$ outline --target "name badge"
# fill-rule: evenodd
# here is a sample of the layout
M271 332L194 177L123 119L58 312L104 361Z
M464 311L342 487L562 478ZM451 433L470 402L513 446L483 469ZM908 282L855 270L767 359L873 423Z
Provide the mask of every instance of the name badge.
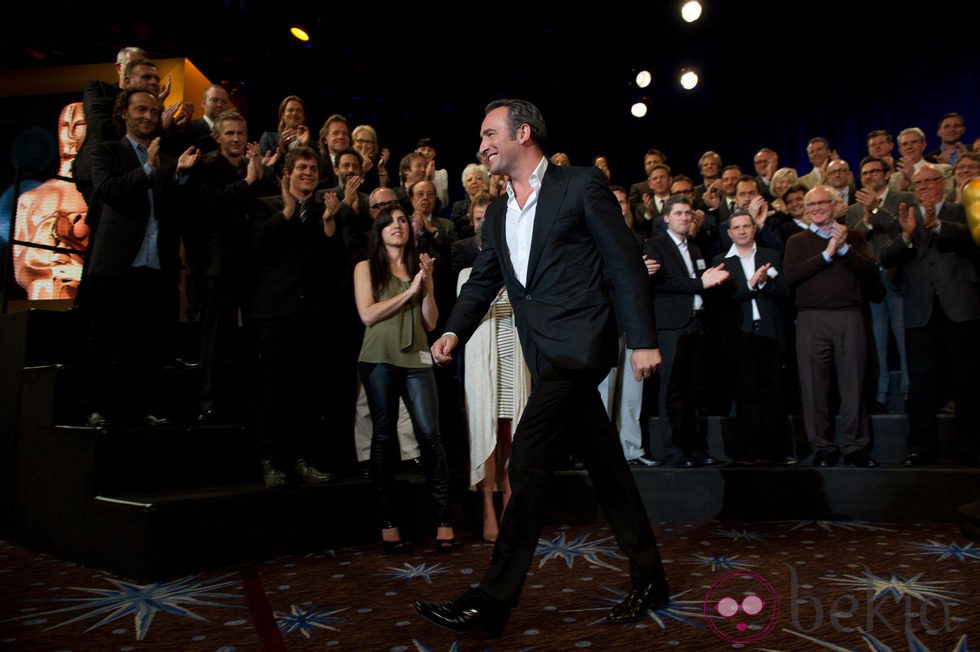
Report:
M696 267L699 271L703 271L706 269L706 265L704 259L700 258L695 261L695 265Z
M428 365L432 365L433 359L430 351L424 351L419 352L420 357L420 361L424 364Z

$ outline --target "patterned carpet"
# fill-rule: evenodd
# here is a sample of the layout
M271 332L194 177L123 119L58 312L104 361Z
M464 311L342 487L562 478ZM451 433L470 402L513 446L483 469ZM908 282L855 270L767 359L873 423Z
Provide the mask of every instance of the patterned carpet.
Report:
M671 583L671 603L636 625L610 626L602 618L628 587L625 562L604 525L549 528L544 532L520 603L501 638L490 639L480 633L454 634L426 623L410 606L415 599L446 599L474 584L486 566L491 547L468 536L451 555L436 555L430 542L422 542L411 556L385 556L377 545L353 547L275 559L256 566L226 569L143 586L0 541L0 650L107 651L384 650L388 651L563 650L787 650L964 651L980 638L980 549L963 537L955 523L906 524L794 521L758 523L658 523L655 527Z

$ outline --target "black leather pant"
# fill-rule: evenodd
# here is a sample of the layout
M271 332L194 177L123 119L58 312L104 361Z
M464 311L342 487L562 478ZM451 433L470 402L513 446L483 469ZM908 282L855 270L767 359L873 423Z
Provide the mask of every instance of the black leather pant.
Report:
M416 438L419 444L423 466L435 507L437 523L449 523L449 482L448 465L439 429L438 395L432 368L404 368L391 365L361 362L359 372L366 395L372 419L371 469L379 507L379 517L383 528L398 524L393 483L394 468L399 459L392 459L388 452L390 439L397 437L398 397L403 399L410 416Z

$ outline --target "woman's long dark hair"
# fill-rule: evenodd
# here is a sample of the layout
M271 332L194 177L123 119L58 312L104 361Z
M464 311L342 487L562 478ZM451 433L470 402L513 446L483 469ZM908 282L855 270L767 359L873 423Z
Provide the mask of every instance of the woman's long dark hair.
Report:
M381 294L389 282L391 277L388 261L388 255L380 232L395 220L392 213L396 211L404 215L404 210L397 207L393 209L382 209L375 219L371 233L370 246L368 257L374 300L379 300ZM409 231L410 236L403 249L402 258L409 275L409 279L414 279L420 268L419 260L416 248L414 230L410 219L406 216L407 222L406 227Z

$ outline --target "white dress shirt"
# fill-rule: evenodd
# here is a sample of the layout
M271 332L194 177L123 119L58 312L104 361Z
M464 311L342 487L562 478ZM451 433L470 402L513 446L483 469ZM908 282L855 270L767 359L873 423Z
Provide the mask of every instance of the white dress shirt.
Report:
M532 190L523 208L519 206L510 181L506 188L508 196L505 224L505 236L511 262L518 280L526 287L527 279L527 271L537 203L541 186L541 181L549 164L547 160L543 155L541 161L531 174L529 181Z

